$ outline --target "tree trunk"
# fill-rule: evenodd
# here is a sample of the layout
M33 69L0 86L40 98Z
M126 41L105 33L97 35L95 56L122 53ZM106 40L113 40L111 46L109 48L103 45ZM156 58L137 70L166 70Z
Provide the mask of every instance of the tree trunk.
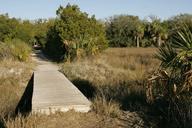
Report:
M136 38L137 48L141 47L140 46L139 41L139 37L137 36Z
M160 47L162 42L161 37L160 35L158 38L158 47Z

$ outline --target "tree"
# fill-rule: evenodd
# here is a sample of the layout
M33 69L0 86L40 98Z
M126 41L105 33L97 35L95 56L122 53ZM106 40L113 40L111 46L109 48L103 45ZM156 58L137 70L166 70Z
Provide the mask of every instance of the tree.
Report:
M142 36L143 38L144 32L144 27L142 21L141 22L137 16L125 15L117 15L119 16L114 16L109 19L106 23L106 29L107 37L109 41L110 46L115 47L121 47L134 46L138 46L138 48L140 43Z
M105 33L104 26L97 21L94 16L90 17L89 17L87 13L83 12L81 12L77 5L71 5L69 4L65 7L60 6L58 10L56 11L57 15L57 19L56 19L54 24L51 28L48 33L48 40L45 46L45 51L51 56L53 56L58 59L64 58L68 58L70 60L80 55L89 54L95 54L100 51L106 48L107 46L107 41L105 37Z
M169 32L168 37L169 41L172 42L172 37L174 37L174 35L178 32L176 31L180 31L183 30L184 26L183 28L183 24L187 25L189 29L192 29L192 22L191 24L192 20L192 15L190 14L179 14L181 15L177 15L168 19L166 22L166 23L168 27Z
M28 20L25 20L21 21L18 25L18 26L16 30L16 34L15 38L17 38L23 40L25 42L26 42L31 45L33 44L32 40L34 39L35 33L35 29L34 24L30 23L32 22Z
M136 46L139 47L140 47L140 41L144 35L144 26L142 22L138 21L137 23L136 21L136 27L134 33L136 40Z
M39 19L35 21L34 26L34 38L33 36L34 40L34 43L39 45L43 48L44 48L47 41L47 34L51 26L52 27L54 25L55 19Z
M162 39L166 39L168 34L167 31L166 25L165 27L161 22L160 19L159 19L155 17L151 17L152 23L151 21L149 32L150 30L151 36L152 39L154 39L152 40L156 42L158 47L160 47L162 44Z
M6 15L0 15L0 41L4 41L8 39L13 39L16 35L16 30L18 25L18 21L14 18L10 19L8 15L9 14L4 14Z

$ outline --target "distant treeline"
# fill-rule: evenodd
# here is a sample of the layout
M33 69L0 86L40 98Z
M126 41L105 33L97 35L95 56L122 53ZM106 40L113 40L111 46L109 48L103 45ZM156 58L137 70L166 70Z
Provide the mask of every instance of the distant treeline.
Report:
M23 20L9 17L8 14L0 15L0 42L7 42L7 40L19 39L27 43L32 46L36 44L40 45L43 49L45 53L52 57L56 59L61 59L67 58L67 60L71 60L77 57L79 58L88 54L96 54L100 51L108 47L155 47L160 46L170 41L173 36L178 29L182 29L184 24L192 28L192 14L183 14L175 16L167 20L162 21L162 20L154 16L150 16L148 20L141 20L138 16L126 15L117 15L109 18L105 21L98 21L94 16L90 16L86 13L81 11L77 5L71 5L69 4L65 7L60 6L56 12L57 16L55 19L40 19L32 21L28 20Z
M182 14L173 17L167 20L163 21L155 16L149 16L149 20L140 20L138 16L124 15L120 15L114 16L110 18L105 22L105 26L107 38L109 41L110 46L115 47L144 47L151 47L151 46L155 47L163 45L164 43L171 42L171 37L173 37L178 30L183 28L185 26L189 26L192 30L192 15L190 14Z

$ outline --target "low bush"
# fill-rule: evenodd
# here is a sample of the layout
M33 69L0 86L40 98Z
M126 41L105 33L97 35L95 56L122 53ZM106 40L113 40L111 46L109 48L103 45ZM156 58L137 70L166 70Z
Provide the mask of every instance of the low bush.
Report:
M30 54L31 52L31 48L24 42L18 39L12 39L14 40L10 40L5 42L1 42L0 45L0 60L9 59L21 61L28 61L29 59Z

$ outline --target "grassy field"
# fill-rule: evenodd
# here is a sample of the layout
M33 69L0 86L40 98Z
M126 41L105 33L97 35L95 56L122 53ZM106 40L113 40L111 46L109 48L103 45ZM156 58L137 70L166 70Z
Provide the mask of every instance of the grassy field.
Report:
M10 70L9 65L12 67L16 67L12 70L20 70L22 66L22 71L20 75L1 75L0 78L1 83L0 86L0 96L0 108L1 120L0 126L10 128L58 128L62 127L73 128L93 128L134 127L156 127L155 121L152 117L146 114L149 108L145 98L145 87L146 79L154 70L158 68L159 61L153 57L157 49L149 48L109 48L99 55L92 57L92 56L70 63L60 64L60 71L64 73L82 92L83 94L93 102L92 109L89 113L79 113L72 111L65 113L57 113L49 116L43 115L31 115L27 117L23 117L19 116L13 119L10 115L13 112L27 82L30 78L29 70L31 70L30 65L24 63L2 62L0 63L1 67L8 67L4 69L6 73Z
M61 66L61 70L76 86L76 87L80 89L86 97L90 99L93 103L92 107L94 112L98 114L104 115L112 117L117 117L121 116L124 111L139 112L144 113L148 113L149 107L147 103L146 104L145 91L146 79L158 68L160 63L154 56L158 49L150 48L110 48L105 51L99 55L95 57L91 57L71 63L66 63Z
M93 100L96 97L101 97L109 101L114 101L121 105L119 106L125 110L127 109L132 110L139 109L140 105L136 106L136 104L145 103L145 82L148 77L154 70L158 68L159 64L158 60L153 57L157 49L149 48L145 48L147 49L141 48L138 49L134 48L110 48L105 51L101 54L95 57L91 57L71 63L67 63L62 66L61 71L89 98ZM134 100L134 107L131 101L129 100Z

